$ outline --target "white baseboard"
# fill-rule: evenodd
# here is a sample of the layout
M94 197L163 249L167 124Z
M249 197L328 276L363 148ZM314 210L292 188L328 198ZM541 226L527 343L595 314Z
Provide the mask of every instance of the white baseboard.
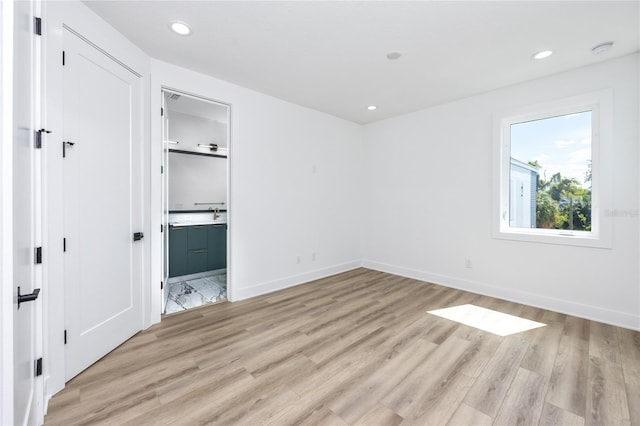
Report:
M363 260L361 266L366 268L428 282L514 302L570 315L634 330L640 331L640 316L628 313L610 310L592 305L588 305L527 292L500 287L480 282L417 270L366 260Z
M308 282L355 269L362 266L360 261L355 261L317 270L264 283L251 287L234 290L234 300L241 300L265 294L284 289Z

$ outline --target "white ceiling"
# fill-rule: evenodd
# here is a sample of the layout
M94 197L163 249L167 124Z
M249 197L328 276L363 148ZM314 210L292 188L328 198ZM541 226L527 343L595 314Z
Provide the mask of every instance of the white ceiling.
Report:
M640 51L640 1L593 1L426 2L374 1L335 2L313 1L284 2L204 1L148 1L84 1L88 6L152 57L210 75L261 92L358 123L368 123L528 80ZM189 36L178 36L168 29L174 19L188 23L194 32ZM595 56L590 48L605 41L615 41L613 50ZM554 55L547 59L534 61L530 55L544 49L553 49ZM397 61L387 60L386 54L393 51L403 52ZM366 106L376 104L378 110L368 111Z

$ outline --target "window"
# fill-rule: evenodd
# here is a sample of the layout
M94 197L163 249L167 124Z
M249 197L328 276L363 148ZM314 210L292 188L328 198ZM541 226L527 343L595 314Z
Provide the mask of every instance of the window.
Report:
M498 116L495 125L499 163L498 168L497 207L494 231L495 237L529 241L600 247L611 247L610 224L605 226L601 206L608 205L609 191L603 190L611 179L604 162L608 159L606 145L610 146L611 103L609 92L600 92L587 96L560 101Z

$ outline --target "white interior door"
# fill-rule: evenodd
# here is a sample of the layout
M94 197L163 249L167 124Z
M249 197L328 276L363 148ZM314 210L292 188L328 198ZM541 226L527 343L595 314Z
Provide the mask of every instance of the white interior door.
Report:
M37 321L41 304L39 299L18 305L18 285L22 294L32 293L37 285L34 266L35 218L35 186L34 117L37 104L36 100L35 79L36 75L35 40L33 29L35 2L31 1L14 2L13 109L13 266L15 292L14 305L13 339L14 343L14 423L18 425L29 424L38 424L42 421L41 407L43 394L39 392L41 379L35 377L34 364L41 346L36 339L41 337Z
M137 332L142 328L141 294L143 281L142 270L142 241L133 241L133 233L142 230L141 129L141 83L139 77L108 56L65 29L64 44L65 49L63 114L64 168L64 229L66 245L64 256L66 345L65 356L65 378L69 380Z

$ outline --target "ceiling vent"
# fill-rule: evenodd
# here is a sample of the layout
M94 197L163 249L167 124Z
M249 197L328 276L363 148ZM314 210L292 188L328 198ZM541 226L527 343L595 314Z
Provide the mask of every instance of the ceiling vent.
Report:
M608 42L602 43L592 48L592 53L597 55L600 54L605 53L611 50L613 46L614 43L612 41Z

